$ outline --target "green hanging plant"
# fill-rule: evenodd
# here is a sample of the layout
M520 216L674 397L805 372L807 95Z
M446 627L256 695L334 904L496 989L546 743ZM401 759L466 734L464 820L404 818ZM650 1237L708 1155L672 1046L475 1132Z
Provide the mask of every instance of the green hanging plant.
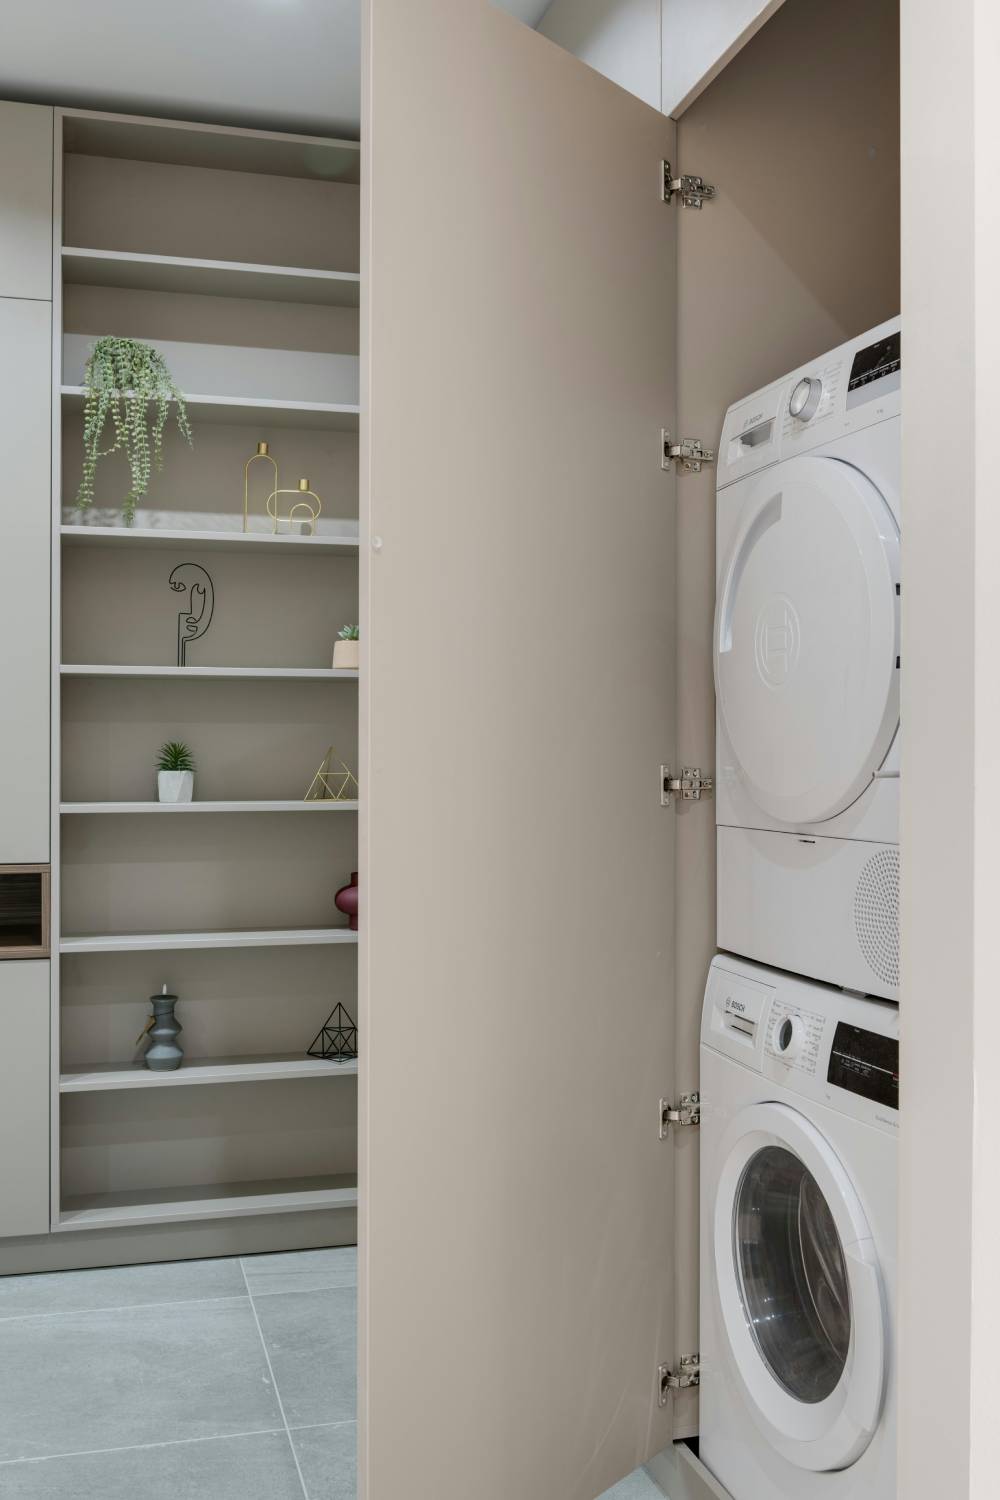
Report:
M76 507L83 512L93 504L95 471L99 460L121 450L127 455L131 476L131 486L121 505L126 526L133 524L136 507L147 492L153 469L163 469L162 442L171 402L175 402L177 427L190 446L193 440L184 400L159 352L152 346L129 338L103 337L96 342L85 369L84 460ZM114 439L109 446L103 446L109 415Z

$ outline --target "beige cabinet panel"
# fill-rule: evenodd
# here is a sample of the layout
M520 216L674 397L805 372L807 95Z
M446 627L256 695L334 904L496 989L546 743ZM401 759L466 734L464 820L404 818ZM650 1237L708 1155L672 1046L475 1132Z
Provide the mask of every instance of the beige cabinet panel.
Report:
M49 992L50 965L48 961L0 961L0 1032L5 1040L0 1058L0 1238L43 1234L49 1231L49 1035L50 1025Z
M671 1408L658 1406L657 1364L675 1358L671 1216L674 1144L658 1137L658 1100L673 1089L674 810L660 807L659 765L674 758L674 476L660 467L660 429L674 427L675 208L661 202L662 160L673 155L673 123L483 0L370 0L367 108L365 367L363 574L362 929L362 1345L361 1494L377 1500L408 1494L465 1500L471 1482L482 1500L590 1500L671 1438Z
M2 461L4 483L0 487L0 596L4 601L7 626L0 637L0 837L0 863L46 863L49 859L50 694L51 372L51 303L0 298L0 349L16 352L0 364L0 404L7 434Z
M0 297L52 300L53 110L48 107L0 101Z

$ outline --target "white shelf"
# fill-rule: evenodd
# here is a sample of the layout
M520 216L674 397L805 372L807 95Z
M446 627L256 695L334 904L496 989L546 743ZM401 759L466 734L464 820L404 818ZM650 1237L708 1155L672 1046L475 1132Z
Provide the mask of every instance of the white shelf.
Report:
M150 1191L84 1195L66 1198L55 1229L59 1231L82 1230L270 1214L354 1208L359 1200L355 1176L333 1176L219 1184Z
M60 1093L111 1091L313 1078L331 1078L357 1075L357 1059L338 1061L313 1058L296 1054L270 1057L239 1057L189 1060L173 1072L158 1072L147 1069L140 1063L125 1067L110 1065L70 1068L60 1077Z
M361 275L353 273L106 250L64 246L61 254L66 284L158 291L334 306L358 307Z
M345 927L332 928L223 931L206 931L187 933L120 934L63 936L59 945L61 953L99 953L297 946L319 946L358 943L358 931Z
M72 546L124 546L138 548L167 548L176 551L180 545L192 549L236 552L264 548L303 553L317 550L329 554L358 555L359 541L357 536L322 534L306 536L260 532L238 532L92 526L83 524L61 526L61 534L64 544Z
M360 143L301 134L278 133L230 126L219 126L102 112L68 110L63 117L65 151L78 154L291 177L355 184L360 181Z
M358 680L358 669L266 667L193 667L99 664L63 664L59 670L65 676L195 679L208 678L323 680Z
M342 812L357 812L358 800L325 798L313 800L249 800L164 803L149 801L66 802L60 804L60 813L64 815L84 815L89 814L110 815L189 814L274 813L311 812L317 809Z
M310 428L328 430L358 430L360 406L351 404L311 403L260 398L251 400L242 398L184 393L184 399L194 420L254 426L265 423L271 428ZM64 410L83 410L85 392L83 387L63 385L61 391Z

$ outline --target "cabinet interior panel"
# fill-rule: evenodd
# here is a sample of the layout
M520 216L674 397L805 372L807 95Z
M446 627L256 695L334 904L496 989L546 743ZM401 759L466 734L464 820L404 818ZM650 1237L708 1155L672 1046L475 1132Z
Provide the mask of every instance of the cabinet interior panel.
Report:
M357 774L357 685L347 682L218 679L66 679L62 688L62 801L146 800L156 795L155 758L161 744L174 739L189 744L196 762L195 797L205 801L303 797L330 744ZM147 819L149 837L157 831Z
M232 1056L304 1055L338 1002L357 1020L356 991L357 975L356 950L350 947L265 949L63 956L62 965L61 1051L63 1068L118 1064L125 1067L141 1055L136 1041L150 1013L149 997L166 986L179 997L175 1013L183 1028L179 1039L187 1059Z
M354 819L265 814L186 819L137 815L66 819L62 834L61 932L76 935L346 927L346 921L334 906L334 895L357 867Z
M190 587L206 588L202 574L184 568L190 563L207 571L214 587L214 611L206 634L188 644L186 666L309 667L330 668L338 629L357 620L357 561L349 556L256 553L198 555L196 542L174 554L138 549L127 557L110 549L88 548L68 549L63 566L63 662L72 663L178 666L178 620L191 609ZM183 586L177 591L170 585L171 576Z
M351 1076L325 1079L213 1085L195 1089L136 1090L64 1095L61 1151L63 1196L169 1189L175 1187L307 1177L353 1172L356 1158L356 1082Z
M84 247L355 272L359 269L359 187L343 183L73 153L65 158L63 244Z
M152 475L147 497L137 512L136 524L196 525L204 529L241 529L244 488L244 467L260 440L268 441L283 487L296 488L301 477L307 477L321 501L317 532L333 521L358 518L358 439L356 433L327 432L305 429L272 429L265 419L255 427L200 422L196 411L190 411L194 445L188 446L171 420L164 434L164 469ZM83 518L95 524L121 525L121 501L129 486L128 466L122 454L103 459L97 467L94 504ZM80 480L83 455L83 419L80 411L63 412L62 498L64 522L71 523L83 519L74 507ZM273 485L273 468L261 461L250 466L250 529L268 533L274 527L264 508Z

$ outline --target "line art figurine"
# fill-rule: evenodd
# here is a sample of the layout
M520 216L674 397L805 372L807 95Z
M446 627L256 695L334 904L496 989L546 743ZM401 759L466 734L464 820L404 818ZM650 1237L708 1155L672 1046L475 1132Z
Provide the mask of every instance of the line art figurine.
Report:
M193 641L201 638L207 633L213 618L215 597L212 579L205 569L198 565L190 563L181 563L174 568L169 577L170 588L177 593L189 593L187 607L178 614L177 641L177 666L183 667L187 666L187 647Z

